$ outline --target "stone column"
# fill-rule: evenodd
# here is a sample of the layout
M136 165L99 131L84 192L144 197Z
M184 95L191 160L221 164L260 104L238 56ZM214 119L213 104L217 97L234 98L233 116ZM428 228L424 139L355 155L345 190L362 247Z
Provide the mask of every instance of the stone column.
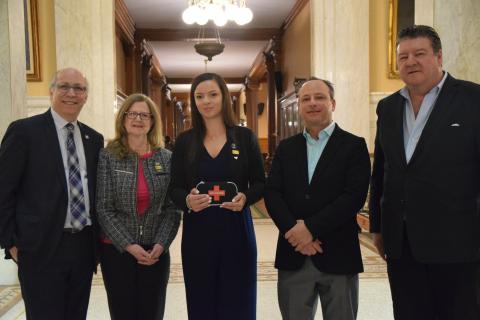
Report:
M0 139L2 138L10 122L25 117L27 113L26 106L26 69L25 58L24 17L24 12L23 1L13 0L0 0L0 95L2 99L0 106ZM3 260L4 252L0 249L0 285L9 285L18 283L16 264L10 260Z
M11 0L0 0L0 94L2 101L0 111L0 138L2 138L10 122L20 118L26 117L27 113L26 106L26 63L24 31L24 12L23 1Z
M480 61L477 56L480 51L480 37L478 33L480 26L480 2L477 0L459 0L455 1L441 0L415 0L415 23L433 26L441 37L443 49L443 61L444 69L452 74L454 77L480 83Z
M335 88L336 109L334 113L334 120L344 129L362 137L369 141L369 15L369 0L316 0L310 1L311 11L311 62L311 75L333 81Z
M415 24L419 24L433 26L434 17L433 16L434 10L433 12L434 4L435 0L415 0L415 5L414 12L415 16L414 18Z
M458 0L454 1L442 0L435 0L434 11L434 27L441 37L443 49L443 59L444 69L451 73L454 77L480 83L480 61L479 57L480 47L480 37L479 33L480 27L480 1L476 0Z
M55 13L56 50L57 68L74 67L84 72L89 82L90 87L88 100L80 115L80 120L91 126L98 131L104 134L105 138L112 138L114 134L114 103L116 99L115 74L115 38L114 5L113 0L87 0L83 1L71 0L54 0Z

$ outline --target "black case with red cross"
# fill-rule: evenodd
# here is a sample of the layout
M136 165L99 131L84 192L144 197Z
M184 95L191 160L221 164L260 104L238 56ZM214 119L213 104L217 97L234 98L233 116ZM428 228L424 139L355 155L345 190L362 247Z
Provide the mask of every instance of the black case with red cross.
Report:
M237 185L233 182L229 181L209 182L202 181L197 184L196 188L198 189L201 194L207 194L211 197L211 201L210 205L220 205L224 202L231 202L233 198L237 195L238 191Z

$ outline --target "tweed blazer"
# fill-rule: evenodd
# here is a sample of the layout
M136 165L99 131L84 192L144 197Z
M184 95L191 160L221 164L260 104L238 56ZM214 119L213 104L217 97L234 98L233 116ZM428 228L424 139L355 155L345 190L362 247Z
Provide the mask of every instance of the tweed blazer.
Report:
M170 163L171 151L162 148L154 150L154 154L150 157L142 160L145 175L150 195L150 201L149 206L142 217L137 215L137 197L138 156L131 154L122 159L115 155L108 149L101 149L97 173L97 198L96 207L100 226L105 234L120 252L124 252L126 245L133 244L149 245L159 243L167 250L177 233L180 221L180 212L175 206L167 193L170 177Z

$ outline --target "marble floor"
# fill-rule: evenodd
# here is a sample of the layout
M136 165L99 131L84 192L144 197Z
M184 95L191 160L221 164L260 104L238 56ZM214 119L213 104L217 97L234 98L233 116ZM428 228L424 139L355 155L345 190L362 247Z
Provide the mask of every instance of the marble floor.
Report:
M391 302L385 264L374 251L370 239L365 235L361 234L360 239L362 246L362 252L365 268L365 272L360 275L360 299L358 320L393 320ZM258 249L258 293L257 316L258 320L276 320L281 318L277 303L276 282L276 271L273 267L277 232L275 227L270 219L254 219ZM172 263L170 281L168 287L165 320L180 320L187 319L185 297L185 292L181 268L180 247L181 232L180 231L171 247ZM25 319L25 313L18 286L0 287L0 320L18 320ZM94 278L89 308L88 320L102 320L109 319L107 300L100 273ZM317 311L316 319L322 319L320 307Z

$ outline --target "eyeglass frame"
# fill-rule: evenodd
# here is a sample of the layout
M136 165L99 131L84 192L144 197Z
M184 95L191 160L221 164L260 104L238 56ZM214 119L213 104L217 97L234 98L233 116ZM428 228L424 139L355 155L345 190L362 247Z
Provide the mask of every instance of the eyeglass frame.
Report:
M131 120L135 120L138 118L143 121L150 120L154 117L153 116L151 113L143 112L129 111L125 111L127 112L124 112L125 117ZM133 114L133 118L132 116Z
M64 95L68 93L73 89L73 93L76 95L81 95L86 94L86 93L88 89L86 86L75 85L63 84L55 84L55 88L58 89L60 93Z

